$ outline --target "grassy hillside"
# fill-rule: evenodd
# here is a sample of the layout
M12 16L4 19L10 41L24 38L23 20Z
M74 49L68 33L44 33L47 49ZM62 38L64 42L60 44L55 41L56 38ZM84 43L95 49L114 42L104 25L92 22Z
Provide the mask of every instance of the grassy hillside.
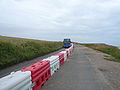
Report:
M62 42L52 42L48 41L36 40L29 39L17 38L8 37L0 36L0 69L7 67L11 65L12 65L22 62L26 60L29 60L35 57L40 56L41 56L48 53L59 49L62 48L63 45Z
M118 49L118 47L108 45L104 44L82 44L80 45L84 45L93 49L98 50L102 52L106 53L114 57L114 59L107 59L110 60L120 62L120 49Z

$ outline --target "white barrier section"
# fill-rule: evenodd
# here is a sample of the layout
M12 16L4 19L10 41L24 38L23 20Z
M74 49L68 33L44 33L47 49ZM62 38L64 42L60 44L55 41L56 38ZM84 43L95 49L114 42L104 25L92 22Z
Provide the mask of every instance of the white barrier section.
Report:
M41 60L43 61L47 60L50 61L51 74L52 76L56 70L57 72L57 68L58 70L60 66L59 57L60 56L52 56L50 57L49 57L45 59Z
M64 53L64 61L66 61L67 57L67 52L66 51L62 51L59 53Z
M22 71L18 71L16 72L12 72L11 74L4 77L0 79L0 90L32 90L31 87L32 84L31 79L31 72L30 71L20 72Z
M74 44L72 44L72 48L71 46L72 49L72 53L73 52Z
M71 55L73 51L73 43L72 45L69 49L68 47L68 51L69 55Z

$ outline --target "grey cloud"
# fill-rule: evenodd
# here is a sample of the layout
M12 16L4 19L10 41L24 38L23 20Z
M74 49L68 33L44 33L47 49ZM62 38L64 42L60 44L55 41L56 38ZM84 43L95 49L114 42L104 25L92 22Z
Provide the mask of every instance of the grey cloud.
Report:
M15 36L29 38L41 39L52 40L61 40L66 37L70 37L73 41L82 42L103 42L115 45L120 45L119 38L120 40L120 35L119 37L120 31L120 4L119 6L120 1L118 0L90 0L92 1L86 0L51 0L53 1L47 0L1 0L0 3L0 35ZM15 33L10 33L13 32Z

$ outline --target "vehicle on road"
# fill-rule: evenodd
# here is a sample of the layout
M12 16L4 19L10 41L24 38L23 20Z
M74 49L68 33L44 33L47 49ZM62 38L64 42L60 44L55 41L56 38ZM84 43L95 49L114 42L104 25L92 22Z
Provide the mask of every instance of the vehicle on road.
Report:
M66 48L70 47L72 44L71 45L71 40L69 39L64 39L63 43L64 43L63 47Z

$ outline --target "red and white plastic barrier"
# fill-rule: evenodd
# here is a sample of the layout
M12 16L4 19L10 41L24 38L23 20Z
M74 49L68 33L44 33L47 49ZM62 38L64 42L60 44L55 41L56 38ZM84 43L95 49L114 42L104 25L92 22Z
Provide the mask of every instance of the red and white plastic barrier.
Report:
M66 49L65 50L67 54L67 58L69 55L69 53L68 55L69 51L70 50Z
M33 64L29 66L24 68L21 70L19 71L30 71L31 72L32 82L33 83L32 86L32 90L40 90L41 87L46 81L47 80L49 79L51 75L50 72L50 61L40 61L38 62Z
M74 46L73 47L73 43L72 46L64 51L68 52L67 53L67 56L70 56L72 54Z
M0 79L0 90L31 90L31 84L32 86L31 77L31 72L30 71L20 72L22 71L18 71L16 72L12 72L11 74L4 77Z
M41 60L44 61L50 61L51 74L52 76L55 72L56 71L58 70L60 66L58 65L60 65L59 62L60 64L59 60L59 56L52 56L50 57L49 57L45 59Z
M64 54L64 61L66 61L67 57L67 53L68 52L64 51L59 52Z
M72 54L73 50L73 43L72 46L67 49L64 50L66 51L61 51L61 52L52 56L42 60L43 61L38 61L38 62L31 65L22 69L19 71L12 73L11 74L4 77L0 79L0 90L40 90L42 85L45 84L45 83L59 68L66 60L68 57L69 56Z
M58 56L59 57L60 67L64 62L64 53L59 53L52 56Z

